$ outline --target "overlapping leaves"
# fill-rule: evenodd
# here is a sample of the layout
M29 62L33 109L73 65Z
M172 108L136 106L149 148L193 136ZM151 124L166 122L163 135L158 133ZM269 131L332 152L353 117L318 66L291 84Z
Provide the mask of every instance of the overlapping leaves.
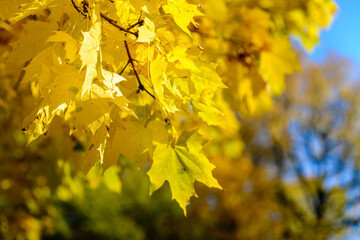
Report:
M207 1L201 4L190 3L185 0L69 0L65 1L55 0L16 0L11 3L0 1L0 25L10 31L12 24L21 24L23 31L22 36L12 44L12 51L5 62L7 72L17 79L16 88L30 87L39 104L24 120L23 130L29 144L48 132L49 127L55 117L60 117L74 139L82 144L84 151L81 161L74 164L87 173L94 164L101 163L105 170L116 164L120 155L135 161L139 167L150 166L149 174L152 192L162 186L165 181L169 182L173 196L184 210L191 196L196 196L194 182L199 181L210 187L222 188L212 176L213 166L202 152L202 145L207 140L231 135L238 127L234 113L255 114L271 106L271 97L281 93L285 86L285 76L300 69L295 54L290 48L288 33L299 29L291 25L287 33L279 24L280 20L275 21L275 7L260 7L252 1ZM317 21L322 27L330 21ZM288 23L292 19L282 19ZM19 74L23 69L25 74Z

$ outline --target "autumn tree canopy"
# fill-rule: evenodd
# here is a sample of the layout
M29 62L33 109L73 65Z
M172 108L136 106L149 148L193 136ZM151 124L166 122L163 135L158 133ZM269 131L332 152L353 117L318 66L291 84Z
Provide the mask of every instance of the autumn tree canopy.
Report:
M266 0L216 0L201 1L169 0L21 0L4 1L0 2L0 25L5 40L1 51L2 97L0 105L6 112L17 118L12 124L25 134L27 146L40 156L55 154L60 159L71 162L76 168L86 173L91 172L99 164L104 172L116 165L120 166L119 157L129 159L147 172L150 183L150 193L156 192L166 181L170 185L172 196L185 212L191 196L197 196L193 185L197 181L214 188L222 188L211 172L216 167L207 159L228 148L227 154L239 154L243 143L238 134L240 126L239 117L258 115L272 108L274 96L280 95L285 90L285 77L301 69L296 53L291 49L290 36L297 37L306 49L310 49L318 42L319 32L330 24L337 7L332 0ZM203 144L210 142L207 150L203 152ZM46 142L51 143L52 147L46 147ZM122 172L121 168L117 168L114 172Z

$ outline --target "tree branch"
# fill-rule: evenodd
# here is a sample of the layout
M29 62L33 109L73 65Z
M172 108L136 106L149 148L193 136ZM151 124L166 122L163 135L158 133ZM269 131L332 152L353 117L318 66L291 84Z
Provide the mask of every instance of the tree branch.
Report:
M138 37L138 33L137 32L133 32L128 29L130 29L135 26L137 25L142 23L143 21L140 23L140 21L135 24L134 24L127 29L124 28L117 24L117 21L114 20L105 15L106 14L100 13L101 18L102 18L108 22L110 24L117 28L121 31L134 35L136 37ZM72 4L76 11L82 15L87 18L89 17L80 7L75 4L74 0L71 0Z
M118 74L121 75L123 73L130 62L129 59L126 64L123 68Z
M140 25L141 26L144 22L144 20L141 20L140 18L140 20L133 24L128 27L127 30L129 30L133 28L138 25Z
M80 7L79 7L75 4L74 0L71 0L72 4L76 11L82 15L86 18L89 16L87 15L82 11Z
M100 12L100 16L110 24L122 31L133 35L136 37L138 37L138 33L137 32L133 32L118 25L116 21L106 16L105 14L101 13Z
M125 39L124 42L127 53L129 60L130 63L133 69L137 80L139 85L139 90L144 91L149 94L152 98L156 99L155 96L150 93L144 86L141 82L137 72L134 65L133 60L130 53L127 42Z
M134 65L134 61L131 56L128 46L127 42L125 39L124 42L128 57L128 61L124 68L123 68L119 74L121 75L128 65L130 63L134 71L137 80L139 85L139 91L144 91L150 95L151 97L155 99L155 96L148 91L144 86L140 80L140 79ZM130 26L126 29L117 24L117 21L114 20L110 18L104 14L100 12L100 16L110 24L117 28L121 31L134 35L136 37L138 37L138 32L133 32L129 30L131 29L138 25L142 25L144 22L144 20L140 20L140 19L135 23ZM75 4L74 0L71 0L73 6L76 10L79 13L86 17L89 17L80 7Z

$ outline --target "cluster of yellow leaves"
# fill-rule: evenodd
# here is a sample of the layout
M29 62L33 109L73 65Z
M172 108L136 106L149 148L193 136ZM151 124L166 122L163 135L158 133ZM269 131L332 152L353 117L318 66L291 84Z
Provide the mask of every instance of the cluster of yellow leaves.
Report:
M273 106L271 97L283 93L285 86L285 76L301 70L295 52L291 49L289 35L299 36L305 46L309 49L317 44L320 30L329 25L337 8L335 2L328 0L300 1L270 0L249 0L233 1L227 0L219 1L211 0L205 1L202 5L207 18L202 18L200 26L195 32L199 44L206 49L207 57L218 64L218 71L228 88L225 93L232 99L231 108L239 111L241 115L252 115L261 113L268 110Z
M5 62L5 71L17 80L16 84L20 89L30 87L33 95L40 100L40 104L24 119L23 130L29 144L41 136L46 135L53 120L60 117L68 127L70 135L86 147L81 159L74 164L87 173L96 163L101 163L105 170L116 164L120 154L137 162L139 167L152 166L148 172L152 192L161 187L165 181L169 182L174 197L184 210L191 196L196 196L194 182L199 181L210 187L222 188L211 174L214 167L201 151L205 140L231 135L239 127L233 111L238 111L242 114L255 114L271 108L271 96L281 94L285 86L285 76L300 69L295 53L290 49L289 30L300 36L300 27L307 28L308 22L295 26L285 25L292 19L296 22L291 14L280 19L279 8L298 10L306 14L311 10L311 24L323 27L330 21L332 2L326 4L327 20L319 19L321 1L308 1L312 7L300 9L301 1L289 4L285 1L280 7L275 1L250 1L210 0L200 4L183 0L17 0L13 1L0 1L0 26L10 31L14 24L20 22L23 29L21 37L11 44L12 49ZM268 8L259 3L268 2ZM221 130L209 126L220 126Z

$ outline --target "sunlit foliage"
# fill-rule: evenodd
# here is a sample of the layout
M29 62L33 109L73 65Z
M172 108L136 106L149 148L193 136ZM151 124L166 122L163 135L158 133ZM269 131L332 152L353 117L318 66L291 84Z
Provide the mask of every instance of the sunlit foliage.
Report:
M209 187L223 189L212 173L216 166L209 159L220 166L222 158L240 158L247 140L240 135L241 123L240 118L259 115L274 108L273 96L279 96L285 89L285 77L301 70L297 55L291 48L290 36L296 36L308 50L318 42L319 32L330 24L336 11L336 4L331 0L293 1L241 1L129 0L50 0L40 1L21 0L7 1L0 1L1 53L0 119L2 124L1 151L1 185L4 205L10 204L9 212L1 215L1 230L10 238L16 235L35 239L45 232L51 233L55 223L56 212L47 200L55 196L62 201L71 200L75 195L84 199L88 190L103 186L115 192L120 192L122 183L117 176L125 171L120 159L127 159L137 169L146 172L150 193L157 191L165 182L169 183L172 198L176 200L185 214L191 197L196 195L194 183L199 181ZM86 174L86 178L81 175L78 170Z

